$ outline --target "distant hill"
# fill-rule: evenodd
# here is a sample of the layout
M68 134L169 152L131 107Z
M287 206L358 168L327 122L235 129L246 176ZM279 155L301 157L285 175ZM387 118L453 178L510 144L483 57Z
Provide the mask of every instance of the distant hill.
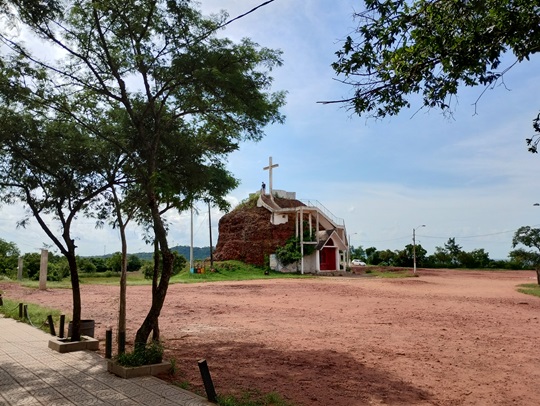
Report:
M193 247L193 254L194 260L203 260L210 257L210 247L208 246L206 247ZM190 252L190 246L175 246L170 249L177 252L185 257L189 262ZM138 253L129 253L129 255L134 255L144 260L153 260L153 252L140 252ZM112 256L112 254L107 254L102 256L94 256L92 257L104 258L108 258Z
M193 247L193 254L194 260L203 260L210 257L210 247L208 246L206 247ZM190 257L190 246L174 246L176 247L171 247L171 251L175 251L184 256L188 261ZM144 253L136 253L132 254L135 255L141 259L146 260L153 260L153 252L146 252Z

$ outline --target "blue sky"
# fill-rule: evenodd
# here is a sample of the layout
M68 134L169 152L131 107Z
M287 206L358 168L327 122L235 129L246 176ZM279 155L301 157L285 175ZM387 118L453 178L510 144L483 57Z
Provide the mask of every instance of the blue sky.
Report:
M540 208L532 205L540 199L536 170L540 165L540 156L528 153L524 140L533 134L532 120L540 110L540 60L537 54L530 61L516 66L505 75L505 85L487 91L479 101L475 112L474 104L484 88L461 88L454 109L454 117L449 119L436 110L416 112L421 104L413 100L411 109L389 119L375 120L354 116L339 105L322 105L315 102L351 96L351 89L338 82L330 66L342 41L354 28L352 11L361 9L363 3L350 0L312 0L296 1L276 0L230 25L220 34L236 39L249 36L260 45L283 50L284 65L274 71L274 90L287 90L286 123L267 128L265 138L259 143L244 143L228 160L228 168L242 183L229 197L233 206L258 189L262 181L268 182L268 172L262 170L271 155L279 167L274 172L274 188L296 192L298 198L318 200L335 215L344 219L352 244L381 249L401 249L412 241L412 229L424 224L417 232L417 241L431 253L451 237L466 250L485 248L493 259L506 258L511 248L512 233L522 225L540 226ZM3 239L17 243L22 252L33 251L50 242L35 224L24 230L14 228L15 221L20 218L20 209L3 206L0 224ZM76 227L80 255L99 255L119 250L119 238L114 230L95 230L91 221L81 218ZM224 9L234 18L263 2L258 0L201 0L201 7L206 14ZM189 245L189 212L172 216L171 245ZM195 246L208 245L208 220L206 209L200 204L200 215L195 217ZM130 233L130 252L148 251L135 228ZM217 223L222 213L212 212L214 246L217 239Z

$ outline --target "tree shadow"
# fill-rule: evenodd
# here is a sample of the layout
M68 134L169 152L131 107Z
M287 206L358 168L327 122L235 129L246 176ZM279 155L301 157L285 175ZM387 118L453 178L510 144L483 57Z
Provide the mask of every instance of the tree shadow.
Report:
M237 394L253 390L263 393L276 392L296 405L330 405L337 406L369 404L375 401L385 404L428 404L432 395L428 392L400 379L388 371L360 362L349 354L331 349L321 350L300 350L280 351L269 348L263 343L235 342L198 343L189 341L182 344L180 349L166 352L168 356L175 358L179 371L177 381L189 381L196 390L204 392L197 366L198 359L207 360L217 393L222 395Z

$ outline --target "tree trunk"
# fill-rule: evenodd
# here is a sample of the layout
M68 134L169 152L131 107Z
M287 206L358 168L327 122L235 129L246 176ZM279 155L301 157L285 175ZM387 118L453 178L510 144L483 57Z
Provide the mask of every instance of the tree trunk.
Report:
M540 284L540 270L537 269L536 271L537 277L537 282L539 286Z
M152 341L159 341L160 339L160 338L159 319L160 318L156 319L152 332Z
M127 243L125 233L125 227L122 223L120 226L122 257L121 264L120 293L119 304L118 335L118 354L121 354L125 352L126 331L126 298L127 288L126 284L127 278Z
M159 275L160 273L159 246L156 239L154 241L154 271L152 281L152 299L153 301L156 294L158 283ZM157 319L154 325L152 335L152 341L159 341L160 337L159 323L159 319Z
M163 265L163 269L160 281L155 293L152 298L152 305L145 319L136 334L135 341L135 347L137 348L144 347L148 341L150 334L158 325L158 319L165 300L173 262L173 255L169 252L163 252L162 249ZM167 272L166 269L170 269Z
M153 191L148 191L149 205L153 221L155 240L159 245L162 263L162 270L159 282L153 290L152 301L151 307L145 319L136 334L135 341L135 349L140 348L145 346L151 333L154 329L158 329L158 319L165 300L170 278L172 273L174 258L173 254L169 250L167 238L167 232L160 214L156 199Z
M81 311L81 301L80 286L77 266L75 254L70 252L67 256L70 273L71 282L72 290L73 306L72 313L72 328L71 341L80 341L80 333Z
M125 232L127 224L129 221L129 215L126 221L124 222L120 205L120 200L116 192L116 187L111 187L112 191L116 215L121 238L121 269L120 288L119 307L118 330L117 344L118 346L118 354L122 354L125 352L126 334L126 300L127 288L126 284L127 280L127 241Z

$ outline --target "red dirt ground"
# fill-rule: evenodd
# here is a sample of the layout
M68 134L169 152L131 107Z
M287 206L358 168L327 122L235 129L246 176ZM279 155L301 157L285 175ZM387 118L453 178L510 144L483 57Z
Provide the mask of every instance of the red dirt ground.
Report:
M218 393L240 393L245 390L274 391L298 405L510 405L535 406L540 404L540 361L537 347L538 343L540 298L517 293L515 285L537 281L534 272L492 272L419 270L420 278L380 279L361 277L324 277L300 280L292 279L171 285L160 321L162 336L165 340L166 357L175 357L179 373L178 380L191 382L195 390L203 392L197 361L202 358L207 360ZM103 341L107 326L114 326L117 319L118 287L82 285L83 318L96 319L96 336ZM69 315L71 306L70 290L29 290L10 283L0 283L5 297L62 309ZM150 286L128 286L128 339L132 339L150 304Z

